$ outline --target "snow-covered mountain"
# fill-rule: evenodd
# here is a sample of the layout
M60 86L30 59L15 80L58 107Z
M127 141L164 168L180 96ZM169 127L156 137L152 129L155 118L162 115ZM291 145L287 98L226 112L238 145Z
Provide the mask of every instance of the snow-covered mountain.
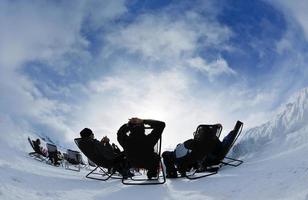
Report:
M234 148L237 154L244 156L250 154L254 155L258 152L264 152L266 151L268 155L271 149L271 153L278 152L303 145L308 144L308 87L302 90L292 98L291 102L287 104L283 111L280 112L275 118L268 122L260 126L247 130L239 140L238 145Z

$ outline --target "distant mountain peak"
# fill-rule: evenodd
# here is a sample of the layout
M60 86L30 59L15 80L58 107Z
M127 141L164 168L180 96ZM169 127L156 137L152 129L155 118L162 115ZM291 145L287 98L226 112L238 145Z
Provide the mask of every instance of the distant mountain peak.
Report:
M297 145L304 144L308 141L308 134L300 130L308 128L308 87L307 87L294 94L285 107L282 111L271 120L259 126L250 129L244 133L242 138L240 139L238 147L236 149L241 151L241 154L246 153L253 152L261 150L269 143L277 143L284 144L288 142L290 143L290 138L300 137L302 141L296 140Z

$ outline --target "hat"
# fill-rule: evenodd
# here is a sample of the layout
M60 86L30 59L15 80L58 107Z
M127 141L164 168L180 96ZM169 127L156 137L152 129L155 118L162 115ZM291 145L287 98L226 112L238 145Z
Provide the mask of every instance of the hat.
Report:
M91 129L87 128L84 128L80 133L81 138L86 138L90 137L93 133Z

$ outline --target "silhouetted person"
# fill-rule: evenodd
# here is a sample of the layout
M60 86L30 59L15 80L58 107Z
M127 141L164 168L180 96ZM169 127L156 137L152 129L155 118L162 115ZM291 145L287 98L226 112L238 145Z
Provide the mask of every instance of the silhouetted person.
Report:
M198 130L198 134L195 134L193 139L186 140L184 143L178 144L174 151L165 151L162 155L164 163L166 167L167 178L177 178L177 171L182 175L180 176L185 176L187 171L193 168L197 168L199 161L200 163L203 159L217 148L219 148L220 144L221 143L216 135L217 130L221 128L221 124L216 124L214 125L210 125L209 128L200 127Z
M35 139L37 140L32 140L32 142L35 152L45 157L47 156L47 152L46 149L45 149L41 146L41 142L39 138Z
M148 170L147 176L150 179L157 176L160 160L160 156L154 152L154 147L160 138L165 127L165 123L161 121L154 120L150 120L135 118L131 118L128 122L121 126L122 127L118 130L117 137L118 141L123 148L128 160L133 167L140 168L144 168ZM150 126L152 130L147 136L145 133L145 124Z
M113 170L117 171L122 174L124 178L125 178L130 175L129 172L129 167L123 153L114 151L112 146L109 143L109 138L105 137L100 141L96 140L93 133L91 129L87 128L85 128L80 132L81 140L79 143L79 147L87 156L90 160L95 161L98 165L108 169L110 173L112 169Z

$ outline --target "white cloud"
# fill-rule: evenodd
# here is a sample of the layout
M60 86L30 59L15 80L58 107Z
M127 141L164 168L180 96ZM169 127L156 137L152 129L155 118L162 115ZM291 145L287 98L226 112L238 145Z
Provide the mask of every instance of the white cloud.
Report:
M111 20L111 21L121 16L127 12L127 9L125 5L125 0L116 0L118 1L110 0L103 0L105 1L97 0L91 0L93 1L88 1L85 6L85 17L88 17L89 21L89 25L91 29L96 30L101 27L105 25L105 23Z
M63 135L71 133L71 129L68 125L69 118L68 117L74 106L73 102L69 105L61 100L50 99L43 95L46 93L51 94L76 95L76 90L82 91L82 86L78 86L56 87L52 88L44 82L43 83L35 82L31 78L36 74L28 74L26 75L22 72L27 71L26 64L33 61L38 61L42 63L41 67L49 67L53 70L61 74L69 67L75 67L75 73L77 70L75 66L71 66L71 62L77 60L85 60L91 57L87 49L89 44L87 40L81 35L80 31L85 18L84 17L89 16L88 22L97 26L118 17L121 13L125 11L124 1L94 2L85 3L81 1L67 2L52 2L32 1L31 3L20 1L0 1L0 89L1 93L0 106L2 114L13 119L17 126L21 128L30 129L31 124L39 124L46 127L44 130L48 130L54 137L63 139ZM37 84L45 90L43 94L38 88ZM97 12L93 12L94 6Z
M171 69L158 72L150 71L145 71L128 67L128 71L115 73L109 76L102 76L102 78L89 83L87 92L88 100L78 107L72 114L73 118L70 124L74 131L70 137L76 137L80 130L85 127L92 128L98 139L106 135L111 138L111 142L116 142L116 133L119 127L131 117L152 118L165 121L167 125L163 135L163 147L166 148L174 147L178 143L192 137L192 133L199 124L223 123L224 127L223 135L227 133L231 130L238 119L244 121L246 127L245 128L260 124L270 118L267 107L275 97L271 94L261 91L257 92L249 89L241 84L229 86L228 88L219 90L203 85L199 81L195 80L195 76L182 69Z
M172 22L165 18L157 18L151 15L142 15L138 21L106 37L111 46L124 49L131 53L137 53L143 55L147 59L158 60L162 60L168 58L177 58L181 56L181 53L189 52L193 51L196 47L196 37L195 32L185 27L187 25L182 22Z
M296 20L301 26L305 34L306 40L308 40L308 12L307 14L308 7L308 3L307 1L299 0L291 0L293 1L285 0L276 0L274 1L268 1L271 3L280 8L284 11L286 18L290 19L290 17L296 19Z
M222 74L229 74L234 75L237 73L229 67L227 62L224 59L220 58L210 63L207 63L207 61L199 57L197 57L189 60L188 61L189 66L198 70L202 72L208 73L210 79L214 79L211 77L216 76Z
M202 72L212 79L221 74L236 74L240 76L240 72L235 72L220 55L213 61L208 59L199 52L209 47L217 50L230 49L225 44L232 34L229 29L221 25L212 17L201 16L197 11L186 11L179 17L170 16L166 10L155 14L146 14L138 16L136 20L127 24L112 24L113 20L127 12L124 1L98 1L87 3L78 2L73 5L67 4L59 5L38 1L33 4L16 1L12 3L1 1L0 6L0 88L1 94L0 107L3 112L11 117L17 117L21 121L30 121L42 124L48 127L57 137L62 139L64 134L68 140L77 137L80 130L85 127L93 128L99 138L106 134L115 142L115 134L121 124L126 122L129 117L136 116L144 118L154 118L166 121L167 125L164 135L164 145L173 147L177 143L192 137L192 133L199 123L222 123L225 127L225 132L230 130L237 119L247 122L250 126L255 125L267 118L268 105L275 101L276 95L271 95L269 91L257 91L253 89L248 89L243 80L239 80L238 84L219 87L220 83L212 82L210 86L201 81L191 69ZM99 72L95 69L96 76L101 78L62 87L43 85L44 94L37 88L30 74L27 78L20 70L25 63L38 60L54 68L58 71L70 65L71 59L79 60L90 59L104 67L107 62L111 69L105 73ZM92 58L87 50L89 43L80 33L85 17L90 20L88 28L98 30L104 28L104 42L103 58ZM68 103L62 100L48 99L45 94L70 96L77 101ZM84 65L85 70L93 66ZM70 58L70 53L76 57Z
M1 1L0 24L1 28L0 35L0 57L1 67L10 67L8 68L19 66L28 61L37 60L50 60L61 56L68 52L78 49L81 51L88 43L78 34L82 18L78 13L80 8L78 3L73 5L68 11L65 6L61 7L48 3L39 2L32 4L20 1L14 2Z
M166 13L163 12L155 15L153 14L145 14L138 17L136 21L124 27L121 27L110 33L104 36L107 44L103 52L104 56L124 50L131 55L141 56L141 60L146 60L148 63L153 62L159 62L166 66L181 67L191 67L187 64L187 60L193 60L198 55L199 59L203 59L205 63L210 63L199 55L200 50L205 48L220 49L228 49L227 45L225 45L225 41L231 36L230 30L214 21L209 20L205 17L201 17L198 13L192 11L188 11L180 17L172 17ZM221 73L229 73L233 71L222 58L217 58L217 61L206 65L207 67L203 64L204 71L211 75L217 75ZM194 65L193 69L197 67Z

